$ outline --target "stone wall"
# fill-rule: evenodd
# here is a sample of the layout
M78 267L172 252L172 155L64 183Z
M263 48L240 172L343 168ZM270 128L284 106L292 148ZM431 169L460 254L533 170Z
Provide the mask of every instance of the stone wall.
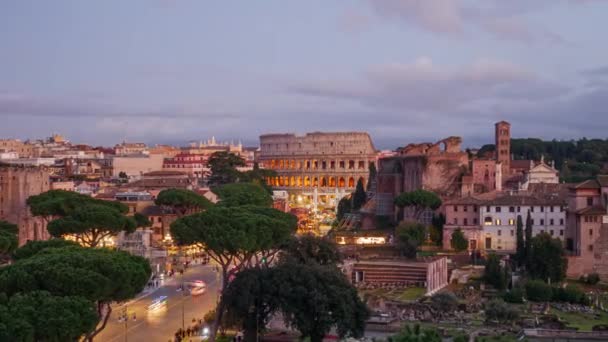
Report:
M18 225L19 229L19 244L22 245L29 240L45 240L50 237L46 228L46 223L40 218L33 217L26 203L27 198L50 190L50 173L43 169L37 168L0 167L0 220L4 220Z

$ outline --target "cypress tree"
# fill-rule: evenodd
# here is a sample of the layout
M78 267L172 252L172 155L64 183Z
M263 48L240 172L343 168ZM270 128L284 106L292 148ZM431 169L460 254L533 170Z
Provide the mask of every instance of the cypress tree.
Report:
M526 266L529 270L529 266L528 263L531 257L532 243L532 220L530 212L530 210L528 210L527 214L525 230L525 254L524 258L526 262Z
M375 179L377 175L377 171L375 165L375 163L371 162L369 165L369 175L367 184L366 189L366 191L370 191L373 180L375 180Z
M356 189L353 196L353 209L355 210L359 210L365 203L367 199L367 196L365 191L363 185L362 179L359 179L356 186Z
M516 247L516 260L519 266L521 266L526 258L525 254L526 250L524 238L523 223L523 221L521 215L517 216Z

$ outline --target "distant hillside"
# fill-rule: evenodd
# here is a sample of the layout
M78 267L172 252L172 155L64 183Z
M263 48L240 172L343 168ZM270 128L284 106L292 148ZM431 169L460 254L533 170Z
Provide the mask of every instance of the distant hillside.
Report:
M556 140L548 141L532 138L525 139L511 139L511 152L514 159L526 159L539 160L543 154L547 162L551 161L555 161L555 167L559 170L562 181L569 182L577 182L591 178L601 173L608 173L608 139L589 139L583 138L576 141L560 141ZM493 143L482 147L478 152L478 156L482 156L495 150Z

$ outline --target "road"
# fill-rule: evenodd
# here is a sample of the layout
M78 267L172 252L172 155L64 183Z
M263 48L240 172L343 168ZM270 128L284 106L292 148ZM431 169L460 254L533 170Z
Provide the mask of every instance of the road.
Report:
M207 283L207 291L199 296L190 296L189 291L184 292L178 290L181 284L181 276L177 275L168 280L152 293L126 304L129 315L129 320L126 325L118 319L124 311L125 305L113 305L111 316L105 329L96 337L94 341L107 342L129 341L162 342L169 341L177 330L182 327L182 311L186 328L192 323L192 319L202 319L204 315L216 306L218 283L217 274L214 270L214 266L206 266L196 265L188 268L183 276L183 281L187 283L196 280L202 280ZM148 307L154 298L167 295L167 302L164 308L149 311ZM132 320L134 313L136 319Z

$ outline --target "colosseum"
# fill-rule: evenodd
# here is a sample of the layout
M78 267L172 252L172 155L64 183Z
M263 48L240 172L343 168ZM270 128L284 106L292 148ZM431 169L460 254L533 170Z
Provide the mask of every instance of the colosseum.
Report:
M316 132L303 135L287 134L269 134L260 136L260 153L258 159L265 168L277 171L277 177L267 179L268 184L279 190L287 190L292 199L296 196L307 196L327 205L335 205L335 201L347 193L353 192L357 182L360 178L366 184L369 174L369 165L376 162L377 153L369 134L361 132L326 133Z

